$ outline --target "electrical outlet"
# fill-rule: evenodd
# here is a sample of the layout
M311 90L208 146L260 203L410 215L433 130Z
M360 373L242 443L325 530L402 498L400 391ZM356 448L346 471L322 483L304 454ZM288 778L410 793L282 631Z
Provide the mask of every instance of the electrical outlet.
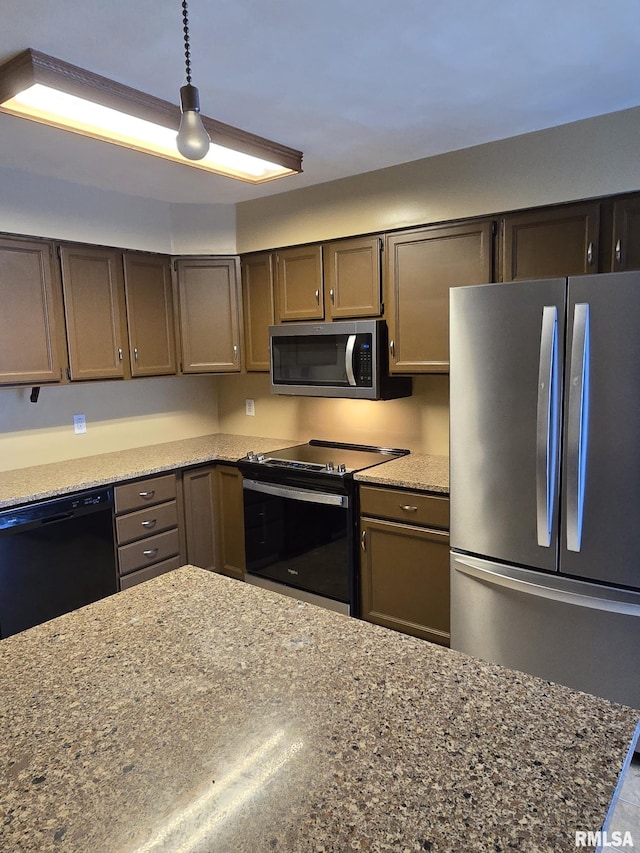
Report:
M86 418L85 414L74 414L73 416L74 434L85 434L87 430L86 422Z
M245 399L245 414L248 416L255 416L255 401L252 399Z

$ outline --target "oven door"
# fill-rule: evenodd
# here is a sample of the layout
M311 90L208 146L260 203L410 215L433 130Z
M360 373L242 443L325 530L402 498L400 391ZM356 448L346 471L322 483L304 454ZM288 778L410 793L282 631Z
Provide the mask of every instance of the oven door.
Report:
M245 478L243 482L246 560L247 574L349 605L351 596L351 540L349 518L349 496Z

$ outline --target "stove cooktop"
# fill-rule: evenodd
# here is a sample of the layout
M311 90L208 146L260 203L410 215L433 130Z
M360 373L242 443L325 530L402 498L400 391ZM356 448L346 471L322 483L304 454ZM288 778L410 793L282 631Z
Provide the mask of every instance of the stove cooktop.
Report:
M313 439L309 443L301 444L264 454L249 453L240 461L259 464L273 469L279 468L287 470L314 473L326 473L344 476L407 454L409 450L374 447L363 445L330 442Z

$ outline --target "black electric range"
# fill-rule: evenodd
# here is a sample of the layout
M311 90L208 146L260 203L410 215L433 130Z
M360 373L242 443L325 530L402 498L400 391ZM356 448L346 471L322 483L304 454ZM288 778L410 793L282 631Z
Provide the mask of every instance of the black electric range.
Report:
M359 589L357 547L357 495L353 479L355 473L404 455L410 451L316 440L264 454L249 453L237 463L243 477L245 540L247 580L261 586L353 615L359 615Z

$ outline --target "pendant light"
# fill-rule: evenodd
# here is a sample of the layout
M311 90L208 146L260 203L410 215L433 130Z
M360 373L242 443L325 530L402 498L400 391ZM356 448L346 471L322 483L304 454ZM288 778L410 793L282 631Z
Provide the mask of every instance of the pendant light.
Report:
M181 111L182 115L178 133L176 139L178 151L187 159L195 161L203 159L209 151L210 139L203 125L200 115L199 94L197 88L191 84L191 70L187 0L182 0L182 8L185 54L186 77L187 83L180 89Z

